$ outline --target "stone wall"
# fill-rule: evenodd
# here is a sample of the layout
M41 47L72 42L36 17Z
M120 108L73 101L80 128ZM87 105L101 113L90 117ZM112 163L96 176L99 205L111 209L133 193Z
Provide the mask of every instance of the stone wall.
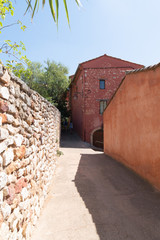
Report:
M8 72L4 67L0 65L0 171L0 239L6 240L29 239L32 228L35 225L41 209L54 173L56 161L57 151L59 147L60 125L60 112L50 103L37 93L29 88L25 83L11 73Z

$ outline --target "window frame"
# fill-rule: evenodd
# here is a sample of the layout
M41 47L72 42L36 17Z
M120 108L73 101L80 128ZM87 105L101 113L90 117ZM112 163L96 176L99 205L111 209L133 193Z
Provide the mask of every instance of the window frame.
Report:
M104 90L105 88L105 79L99 79L99 89ZM101 84L103 81L104 85L104 88L101 88Z
M99 114L102 115L107 105L107 100L100 100L99 103ZM103 110L101 112L101 103L103 103Z

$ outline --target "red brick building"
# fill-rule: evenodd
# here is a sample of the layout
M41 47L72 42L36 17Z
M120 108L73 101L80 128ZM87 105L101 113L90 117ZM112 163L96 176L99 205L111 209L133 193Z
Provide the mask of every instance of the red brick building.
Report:
M102 147L103 137L103 121L102 114L105 108L107 103L112 97L122 80L125 75L126 70L131 70L144 67L141 65L133 63L109 56L104 55L97 58L81 63L78 67L74 76L71 76L70 95L70 102L72 114L72 118L74 130L78 133L82 140L90 143L98 147Z

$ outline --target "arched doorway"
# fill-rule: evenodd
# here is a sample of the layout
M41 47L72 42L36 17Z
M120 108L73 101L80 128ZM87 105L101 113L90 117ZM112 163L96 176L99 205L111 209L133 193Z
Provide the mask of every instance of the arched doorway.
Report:
M103 129L96 129L92 134L92 140L91 138L92 142L91 140L92 145L98 148L104 149L103 148Z

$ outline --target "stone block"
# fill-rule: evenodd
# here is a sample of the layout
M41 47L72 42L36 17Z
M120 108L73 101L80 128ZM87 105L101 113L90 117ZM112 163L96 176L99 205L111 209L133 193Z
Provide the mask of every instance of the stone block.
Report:
M25 99L25 103L30 107L31 107L31 99L26 95Z
M26 150L26 148L23 144L21 147L14 149L15 159L19 159L17 158L21 159L25 156Z
M15 106L13 105L15 104L9 104L8 107L8 112L14 115L18 114L17 113L17 110Z
M33 123L33 119L32 115L29 115L27 119L26 120L29 126Z
M17 85L15 87L15 97L18 98L19 98L21 94L20 91L20 87L21 86Z
M10 237L10 233L9 228L7 223L3 222L1 226L0 233L0 239L2 240L6 240L7 239L8 240Z
M22 177L25 173L25 169L23 167L21 170L20 168L17 172L17 176L18 178Z
M19 110L20 108L20 101L16 101L15 104L15 105Z
M1 153L7 149L7 144L4 142L6 141L0 143L0 153Z
M15 188L15 192L16 194L21 192L23 190L21 189L27 186L27 180L26 179L22 177L22 178L19 179L16 183Z
M22 121L22 124L23 128L27 130L29 127L30 126L26 123L28 122Z
M26 189L28 188L23 188L21 192L21 197L22 201L24 201L28 198L29 194L28 190Z
M15 143L16 147L20 147L22 144L23 140L23 136L20 134L16 134L14 137L14 145Z
M13 144L13 138L14 137L10 136L5 140L4 139L4 143L5 143L7 147Z
M8 100L9 100L10 103L15 105L16 101L15 97L12 95L10 95Z
M14 174L10 174L9 176L8 174L7 185L13 183L17 182L16 181L16 176ZM11 162L11 164L12 164L12 163ZM9 166L10 166L10 165L9 164Z
M0 83L1 82L5 84L9 84L10 80L10 75L9 75L7 70L6 70L3 75L4 76L0 76ZM1 74L0 75L3 73L1 71Z
M3 197L6 198L10 195L9 194L8 186L7 186L3 188Z
M5 124L6 129L8 130L11 135L14 135L18 133L20 129L12 126L12 125L7 124L6 126Z
M32 153L33 152L32 147L28 147L30 148L27 148L25 153L25 157L29 157Z
M26 105L24 102L21 106L24 111L26 112L28 109L27 105Z
M11 206L12 209L15 209L18 205L19 207L19 205L21 201L21 197L18 193L18 195L16 195Z
M14 162L10 162L12 163L8 165L5 170L6 170L6 173L9 174L13 173L16 169L16 163Z
M25 239L30 239L31 234L32 230L32 226L31 223L27 223L27 224L23 226L23 230L22 233Z
M30 158L24 158L26 159L21 160L21 165L22 167L26 167L30 162ZM31 166L30 165L30 167L31 167Z
M21 213L20 214L20 210L19 206L15 208L13 212L13 213L16 219L17 218L19 220L23 219L23 217Z
M8 192L9 194L7 200L6 200L9 205L11 205L12 204L15 197L15 185L14 184L10 184L8 187Z
M15 220L11 221L9 225L12 232L12 237L13 237L14 234L16 238L15 238L11 238L15 240L16 239L17 239L17 229L18 219L13 219ZM15 235L14 232L15 228L16 230Z
M2 118L2 124L7 123L7 115L4 113L0 113L0 117Z
M7 100L9 99L9 92L7 87L0 87L0 97Z
M9 133L7 129L3 128L0 128L0 140L3 140L9 137Z
M30 141L25 137L24 136L22 144L28 147L29 147L30 143Z
M15 89L13 85L10 85L9 88L10 93L14 96L15 96Z
M17 127L20 126L20 121L17 119L15 119L13 123L13 125Z
M12 124L13 123L15 119L12 115L8 114L6 114L7 120L8 123Z
M21 88L23 91L28 93L29 89L29 88L23 81L23 85L22 83Z
M5 186L7 182L7 176L5 172L0 172L0 190L5 187Z
M3 112L7 112L9 110L8 103L3 100L0 100L0 111Z
M1 205L1 209L3 217L5 220L8 218L11 213L11 207L5 202Z
M14 157L14 153L12 148L8 148L3 154L2 157L3 155L3 166L6 166L13 161Z

